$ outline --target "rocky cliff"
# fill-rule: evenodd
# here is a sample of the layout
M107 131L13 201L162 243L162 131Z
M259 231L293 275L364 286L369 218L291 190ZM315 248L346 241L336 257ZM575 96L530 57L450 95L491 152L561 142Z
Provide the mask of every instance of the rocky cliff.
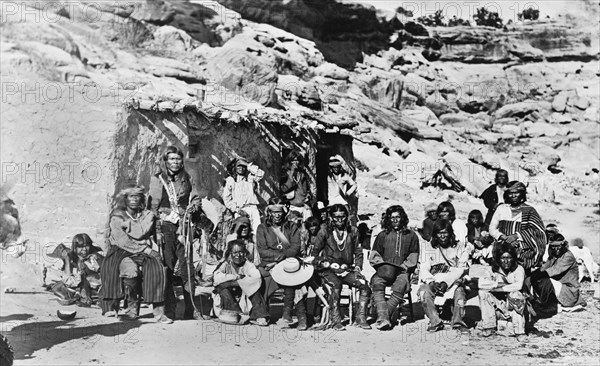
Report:
M138 99L177 103L190 99L223 106L235 111L251 109L290 111L335 128L337 123L351 125L359 171L362 216L373 221L384 205L397 202L408 206L413 221L420 221L422 207L430 200L454 198L463 217L470 207L483 207L474 197L492 181L495 169L506 168L512 178L528 182L531 201L538 205L581 212L584 227L591 228L589 238L597 234L598 176L599 172L598 107L598 34L564 19L516 24L498 30L479 27L427 27L393 14L383 15L370 8L327 1L149 1L98 3L21 2L14 8L3 8L1 42L3 91L2 110L2 182L13 185L12 198L21 206L24 230L55 242L82 230L101 238L109 203L114 193L115 167L122 166L118 156L138 157L149 152L153 157L160 142L146 135L144 145L134 144L136 151L122 152L123 102ZM432 178L442 171L444 179Z

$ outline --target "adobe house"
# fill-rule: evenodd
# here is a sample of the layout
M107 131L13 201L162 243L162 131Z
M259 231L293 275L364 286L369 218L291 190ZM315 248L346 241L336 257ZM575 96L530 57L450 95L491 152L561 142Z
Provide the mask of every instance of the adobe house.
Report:
M227 174L226 167L235 153L245 157L265 171L265 178L260 182L261 210L271 197L280 196L279 183L283 158L293 149L299 149L305 156L313 195L319 192L318 200L326 198L328 161L331 155L340 154L348 163L352 171L356 172L352 144L352 127L357 126L355 121L332 121L319 112L297 112L283 111L271 108L229 110L222 106L201 102L195 99L177 101L130 100L126 102L122 122L115 141L115 162L114 172L117 192L126 184L132 181L147 187L157 163L162 165L161 154L168 145L177 145L185 153L184 166L199 184L198 188L221 212L223 208L221 196ZM357 202L353 202L353 209L357 210Z

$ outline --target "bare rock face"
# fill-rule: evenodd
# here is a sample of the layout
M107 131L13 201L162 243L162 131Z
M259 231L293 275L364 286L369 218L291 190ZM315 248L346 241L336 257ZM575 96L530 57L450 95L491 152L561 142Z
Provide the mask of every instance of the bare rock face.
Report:
M538 104L534 101L525 101L523 102L515 103L506 105L502 107L495 112L495 117L498 119L510 117L522 117L533 112L538 110Z
M281 1L259 0L248 2L242 2L234 0L217 0L220 4L241 14L243 18L260 23L266 23L294 34L298 36L315 42L318 48L323 54L326 60L345 68L352 68L358 62L362 62L362 52L371 53L387 48L389 39L394 31L394 26L379 20L375 9L356 4L344 4L331 0L315 1L301 0Z
M430 29L437 34L445 45L440 60L449 61L458 61L468 63L507 63L512 61L531 62L546 60L550 61L575 60L587 61L598 58L598 46L593 44L593 39L597 40L597 32L591 31L583 31L564 22L552 21L541 21L533 23L515 24L506 27L505 31L487 27L437 27Z

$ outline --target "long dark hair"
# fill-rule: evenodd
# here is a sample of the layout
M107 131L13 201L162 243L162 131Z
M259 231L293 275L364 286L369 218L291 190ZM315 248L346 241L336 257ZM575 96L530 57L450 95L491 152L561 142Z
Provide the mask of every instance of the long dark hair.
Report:
M351 226L349 222L349 212L346 206L342 204L335 204L331 206L330 206L328 210L329 215L328 218L327 227L328 231L333 232L335 228L334 226L332 217L334 212L343 212L345 213L347 218L346 221L346 231L350 232L351 230Z
M449 219L452 223L456 218L456 211L452 203L448 201L444 201L439 204L437 210L437 217L441 217L439 216L442 211L448 211L449 213Z
M452 223L448 220L443 219L439 219L435 221L432 231L431 245L434 249L442 245L437 237L438 233L443 230L447 230L449 236L450 246L453 247L457 245L457 241L452 227Z
M76 249L77 247L88 246L90 249L88 254L92 254L100 250L96 247L94 247L92 239L85 233L75 234L72 240L71 250L70 254L70 258L73 263L77 263L78 259Z
M403 230L404 231L408 230L407 226L409 222L408 216L402 206L398 205L392 205L386 210L382 225L384 230L388 233L392 231L393 229L391 222L390 217L392 213L399 212L401 220L400 225Z
M513 264L509 271L509 272L513 272L517 268L518 264L518 257L516 249L513 245L503 242L494 246L493 253L493 261L492 266L494 271L498 271L500 267L501 260L501 256L505 253L509 253L513 258Z

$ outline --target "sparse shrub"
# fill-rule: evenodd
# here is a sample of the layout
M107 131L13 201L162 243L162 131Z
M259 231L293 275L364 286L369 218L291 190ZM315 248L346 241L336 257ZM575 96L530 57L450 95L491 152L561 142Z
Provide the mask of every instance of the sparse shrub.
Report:
M476 14L473 16L476 24L480 26L488 26L496 28L502 28L503 26L502 24L503 22L498 13L489 11L483 7L476 10Z
M446 25L443 20L444 17L442 13L442 10L438 10L433 14L435 15L429 15L425 17L420 17L416 20L420 23L427 26L446 26Z
M539 15L540 13L538 9L535 9L530 7L530 8L525 9L523 12L518 14L519 20L535 20L539 19Z
M452 16L454 17L448 21L448 25L449 27L460 26L469 26L471 25L469 21L461 18L457 18L456 16Z
M152 39L152 34L144 24L143 22L132 19L128 19L123 22L114 22L113 25L115 33L111 40L116 41L125 46L134 47L138 47L147 40Z

